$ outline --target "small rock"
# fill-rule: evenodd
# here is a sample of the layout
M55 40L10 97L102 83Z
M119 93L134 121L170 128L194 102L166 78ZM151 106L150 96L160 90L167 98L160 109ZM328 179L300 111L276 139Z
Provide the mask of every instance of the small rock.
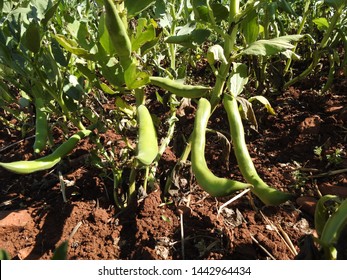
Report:
M314 216L315 210L316 205L317 201L314 197L307 196L304 196L297 198L296 202L304 212L308 213L309 215Z
M307 117L304 121L299 124L297 128L300 133L303 134L318 134L320 130L320 124L322 123L322 119L317 115L311 117Z
M18 211L0 211L0 227L25 227L26 224L32 220L32 218L30 215L27 210L20 210Z

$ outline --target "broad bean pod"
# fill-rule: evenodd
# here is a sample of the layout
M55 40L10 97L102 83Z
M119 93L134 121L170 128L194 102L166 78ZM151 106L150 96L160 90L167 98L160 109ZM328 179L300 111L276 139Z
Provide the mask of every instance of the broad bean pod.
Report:
M180 97L191 98L197 98L204 97L210 93L211 89L212 88L203 86L185 85L174 80L167 78L150 76L150 84L157 86L170 92Z
M126 69L129 67L132 62L131 54L132 50L131 41L127 33L127 29L123 22L115 5L112 0L104 0L104 2L106 13L105 21L106 27L110 36L111 41L114 47L119 58L119 60L123 68Z
M62 158L72 151L81 139L88 136L92 132L89 130L82 130L70 137L67 141L62 144L51 154L41 158L29 161L17 161L8 163L0 162L0 166L12 172L20 174L29 174L35 172L49 169L53 167L60 162Z
M232 96L228 95L224 95L223 100L223 104L225 109L227 113L231 136L235 154L238 164L240 170L243 176L247 182L253 185L252 192L266 205L278 205L287 201L292 198L291 194L283 192L269 186L261 179L256 170L248 150L245 139L245 133L236 98Z
M251 187L253 187L249 184L244 183L237 181L232 180L225 178L216 177L208 167L206 162L204 152L205 154L206 130L207 125L211 112L211 106L209 101L204 98L200 98L195 118L193 134L192 135L192 145L191 156L192 170L194 174L199 185L207 192L211 195L217 197L225 196L229 195L235 191Z
M341 233L345 228L347 224L347 199L341 203L336 212L331 215L328 219L324 227L320 238L320 242L323 246L329 259L337 259L337 252L335 246L340 237Z
M150 165L154 160L158 154L158 145L155 127L151 116L146 106L142 104L137 107L137 116L139 128L138 142L137 149L137 153L136 158L144 165Z

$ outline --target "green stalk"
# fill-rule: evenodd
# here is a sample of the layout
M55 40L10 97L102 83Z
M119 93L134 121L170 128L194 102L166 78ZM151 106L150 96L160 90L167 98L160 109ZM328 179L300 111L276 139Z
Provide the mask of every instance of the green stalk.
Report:
M322 50L326 47L330 37L333 32L336 25L341 16L343 9L344 6L341 6L340 8L336 10L330 24L328 29L325 34L316 51L313 52L313 60L310 66L303 72L298 76L291 80L286 83L285 82L284 88L286 88L292 85L298 81L308 76L314 69L318 64L321 57L319 56L322 54Z
M305 3L304 12L302 20L298 29L297 34L299 35L301 34L304 27L306 23L308 16L310 13L309 8L311 1L312 0L307 0ZM284 74L287 73L290 67L292 62L292 58L289 58L287 61L284 71ZM297 47L298 43L299 42L295 42L293 51L294 53Z
M329 89L333 82L335 74L335 65L334 54L332 53L330 54L329 55L329 63L330 67L329 69L328 78L326 83L322 89L322 93L324 93Z
M128 194L127 207L135 205L136 201L136 194L137 196L136 187L136 178L137 172L136 165L136 159L134 162L134 165L131 170L129 180Z
M239 12L240 6L240 0L230 0L229 24L230 30L229 36L225 37L224 50L224 54L228 61L228 64L223 63L218 70L218 74L216 78L216 82L214 88L212 92L210 101L213 112L218 103L220 102L222 93L223 93L225 83L229 74L229 72L233 59L231 59L234 47L238 30L238 24L234 25L234 21Z
M334 29L335 28L338 21L340 19L343 8L342 7L338 9L337 8L336 12L335 12L328 29L325 34L318 48L318 49L322 49L326 47L329 39Z

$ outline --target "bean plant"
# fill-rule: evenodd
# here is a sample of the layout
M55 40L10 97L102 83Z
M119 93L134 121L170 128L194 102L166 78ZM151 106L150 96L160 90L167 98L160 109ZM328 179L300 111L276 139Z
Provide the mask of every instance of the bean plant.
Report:
M294 1L247 0L106 0L90 1L86 0L58 1L29 0L1 2L0 43L0 105L6 112L20 118L21 114L12 108L11 104L18 102L18 108L28 108L33 110L35 126L33 150L37 157L31 161L1 162L0 166L14 172L25 174L53 168L76 147L81 139L88 137L95 147L91 161L104 177L112 179L114 191L113 195L116 206L121 209L135 205L140 188L145 192L157 182L156 173L160 158L171 141L175 131L177 106L186 99L198 106L193 127L179 162L190 160L193 172L199 185L212 196L227 196L236 191L247 188L266 205L278 205L291 199L292 195L271 187L259 176L250 156L245 138L244 121L250 121L257 130L256 117L252 107L252 102L261 102L270 114L275 114L268 99L262 94L274 72L285 80L299 56L295 53L304 45L313 50L313 61L306 71L287 81L282 80L277 86L288 87L312 72L323 54L328 54L331 66L346 65L346 57L343 62L337 60L335 47L342 43L346 48L345 12L345 1L319 1L326 11L326 17L310 17L310 7L317 4L314 0L301 3ZM215 176L208 167L204 155L208 120L218 108L226 111L234 153L244 181L240 182ZM207 82L193 82L188 70L196 67L198 58L204 58L212 78ZM166 103L169 113L166 121L166 131L160 131L160 140L157 118L152 110L154 102ZM102 141L102 136L108 129L121 136L124 146L119 153L115 153L117 144L108 149ZM54 127L59 127L66 135L66 140L57 147L50 131ZM308 30L308 23L324 32L320 44L312 46L312 42L318 42ZM250 83L258 89L256 94L244 93ZM165 195L172 184L169 177L164 190ZM296 24L291 23L301 12L302 20ZM114 109L107 113L104 104L111 105ZM150 94L150 89L157 89L156 96ZM160 95L164 92L168 97L168 102ZM324 90L331 85L331 77Z

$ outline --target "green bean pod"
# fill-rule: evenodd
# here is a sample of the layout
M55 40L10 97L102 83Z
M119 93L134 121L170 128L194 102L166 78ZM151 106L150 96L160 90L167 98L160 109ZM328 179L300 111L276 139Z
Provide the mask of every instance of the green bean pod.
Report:
M132 52L131 41L129 37L125 26L113 1L114 0L104 0L104 3L106 12L105 23L113 45L119 57L120 62L123 68L127 69L132 62L131 54Z
M320 242L323 246L323 247L327 254L329 259L336 259L337 253L335 247L336 243L339 239L342 230L346 227L347 223L347 199L341 203L336 212L331 215L328 219L324 227L320 238Z
M137 148L137 153L136 158L144 165L150 165L158 155L158 145L155 127L151 116L146 106L142 104L142 105L138 106L137 111L137 115L139 127L138 143Z
M150 76L150 84L157 86L170 92L180 97L191 98L196 98L205 97L211 91L211 87L199 86L189 85L185 85L176 81L167 78Z
M29 174L35 172L49 169L56 165L65 156L73 150L79 141L83 138L88 136L92 132L89 130L82 130L72 136L65 142L58 147L53 153L49 155L35 160L27 161L18 161L7 163L0 162L0 166L12 172L19 174Z
M283 192L269 186L259 177L249 153L246 143L244 129L237 102L236 98L229 95L225 95L223 99L223 104L227 113L230 129L234 150L235 155L241 172L247 182L253 185L252 192L266 205L278 205L292 198L291 194Z
M325 195L320 198L317 203L315 208L314 221L315 228L318 235L319 236L321 236L322 232L327 221L330 216L330 213L334 211L340 203L341 202L339 197L335 195Z
M36 99L35 100L35 110L36 114L35 125L35 141L33 147L35 153L39 153L45 149L47 141L48 135L48 124L47 117L46 113L44 109L44 103L42 99L43 98L38 98Z
M243 183L225 178L221 178L214 175L208 167L205 158L205 147L206 129L207 125L211 112L211 106L209 101L202 97L199 101L194 124L194 128L192 136L192 145L191 156L192 170L194 174L199 185L207 192L211 195L217 197L225 196L229 195L235 191L251 187L253 187L249 184Z

